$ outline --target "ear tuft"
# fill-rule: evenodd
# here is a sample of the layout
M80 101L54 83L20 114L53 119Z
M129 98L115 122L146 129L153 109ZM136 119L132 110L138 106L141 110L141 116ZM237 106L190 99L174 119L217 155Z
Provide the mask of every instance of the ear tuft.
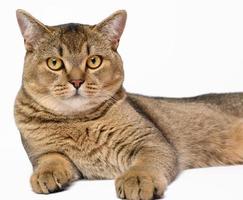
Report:
M102 32L102 34L106 35L108 39L112 42L112 45L114 49L117 49L119 42L120 39L125 27L127 16L127 14L125 10L120 10L118 11L117 11L107 18L100 23L95 26L95 27L98 31Z
M24 10L19 9L16 11L16 15L17 19L20 29L25 41L25 45L27 50L33 50L37 44L41 39L45 33L51 33L49 29L47 27Z

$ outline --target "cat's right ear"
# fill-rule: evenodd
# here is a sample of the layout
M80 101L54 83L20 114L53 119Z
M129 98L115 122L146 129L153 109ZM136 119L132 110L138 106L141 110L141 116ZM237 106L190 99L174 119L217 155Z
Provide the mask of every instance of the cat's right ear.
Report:
M22 34L24 38L26 50L29 51L30 51L34 50L36 46L41 40L45 34L50 34L51 32L47 27L24 10L19 9L16 11L16 15L19 26Z

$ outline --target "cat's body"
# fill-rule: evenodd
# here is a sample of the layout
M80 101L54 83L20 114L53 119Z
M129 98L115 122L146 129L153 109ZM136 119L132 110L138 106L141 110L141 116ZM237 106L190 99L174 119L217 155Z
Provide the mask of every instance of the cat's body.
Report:
M135 137L137 129L145 130L145 127L156 129L157 134L165 138L180 156L177 158L180 169L211 166L226 164L242 163L243 159L243 134L240 142L238 136L235 136L235 141L230 141L234 133L234 128L243 124L243 119L237 117L243 115L243 112L238 112L243 105L238 105L239 101L233 102L231 98L242 94L226 94L230 101L228 110L224 107L228 102L226 98L221 104L216 102L220 99L224 97L224 94L218 94L214 95L214 101L209 94L192 98L183 98L179 99L167 98L157 98L142 96L134 94L129 94L107 111L82 119L82 116L74 118L70 117L53 115L37 105L32 101L30 102L26 96L20 92L20 99L16 104L16 113L22 109L26 110L25 115L18 115L20 120L19 124L20 130L23 129L23 142L33 140L33 144L25 149L30 152L30 159L34 161L41 154L52 151L55 152L60 152L68 156L78 167L84 176L90 179L102 178L109 179L114 178L123 172L128 168L129 164L125 164L132 158L128 154L124 157L112 154L122 153L123 147L119 143L127 148L131 142L128 136L131 131ZM242 147L241 157L237 158L226 147L232 143L237 146L238 141ZM139 133L137 138L139 142L143 139L146 141L149 137L142 138L143 133ZM120 159L123 159L122 163L126 166L119 165ZM133 145L132 149L126 150L131 151L137 147ZM47 132L42 139L42 132ZM140 120L144 121L140 124L136 124ZM112 140L115 136L115 142ZM230 147L232 151L234 146ZM118 156L115 160L114 157Z
M243 101L238 98L243 95L242 93L233 93L231 94L211 94L188 98L156 98L137 95L130 95L132 100L137 107L160 129L164 136L175 148L179 155L178 160L179 168L182 169L220 165L225 164L242 163L243 143L242 136L243 132L239 132L243 126L243 122L241 118L243 115L242 109Z
M189 168L243 163L243 94L239 93L231 94L219 94L207 95L190 98L175 99L171 98L156 98L127 93L122 86L123 79L120 61L116 51L117 41L111 40L114 51L110 52L107 42L101 48L97 42L100 36L95 36L93 43L106 53L101 69L85 72L90 73L82 84L94 92L94 84L100 83L102 101L96 102L94 97L87 103L78 96L79 92L84 95L77 85L77 77L83 73L75 68L75 74L67 65L65 72L53 67L60 61L56 59L50 64L54 73L43 64L33 64L39 66L35 71L31 70L32 64L36 58L31 51L36 47L37 60L43 58L46 53L45 47L53 43L43 44L35 44L26 34L26 28L30 23L35 23L32 17L20 10L18 18L21 29L26 40L26 48L31 50L27 55L22 87L16 99L15 110L16 121L21 134L23 143L34 168L34 172L31 178L31 183L34 191L38 193L48 193L62 189L71 182L81 177L91 179L116 179L116 185L117 193L120 198L148 200L162 195L168 183L172 181L180 171ZM119 39L124 27L124 12L118 12L101 24L97 29L107 33L112 28L112 34L119 32L119 37L112 35L113 39ZM42 95L46 93L46 88L60 79L51 79L55 77L67 77L64 73L75 78L71 80L69 85L53 85L55 95ZM78 25L70 25L64 27L60 38L64 37L68 41L74 41L73 37L65 37L65 33L80 34ZM77 89L75 95L67 97L67 105L64 98L58 98L54 96L65 95L71 84ZM82 34L90 36L94 26L82 29ZM79 57L84 55L83 42L86 47L90 41L86 38L81 44L79 51L83 52ZM108 94L104 96L108 89L102 90L102 81L107 80L110 84L105 84L104 88L112 86ZM73 60L76 66L78 61L73 50L72 55L68 57L71 64ZM66 49L58 47L58 52L68 66L64 56ZM77 44L69 42L70 49ZM52 31L52 27L48 27L48 31ZM34 36L39 37L35 31ZM51 61L47 58L47 64ZM59 34L54 37L59 38ZM109 81L110 74L113 73Z

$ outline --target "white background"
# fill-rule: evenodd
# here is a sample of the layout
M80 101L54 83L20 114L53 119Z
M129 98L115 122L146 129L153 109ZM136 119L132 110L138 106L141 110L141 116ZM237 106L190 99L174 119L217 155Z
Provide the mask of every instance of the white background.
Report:
M15 9L20 8L25 9L43 22L49 25L72 22L95 24L113 12L118 9L126 9L128 13L127 27L121 40L119 51L123 58L126 75L125 86L128 91L141 93L150 95L179 97L197 95L202 93L243 91L243 0L146 0L142 1L130 0L95 0L69 1L53 0L30 1L24 0L9 0L0 2L0 113L0 199L24 199L28 200L43 199L104 199L108 200L115 199L113 181L81 181L75 184L67 191L47 196L32 193L29 183L29 177L32 169L21 143L19 134L14 124L13 113L14 98L21 83L21 78L24 55L24 44L15 17ZM212 200L216 199L225 200L243 200L243 166L227 167L189 170L183 173L168 189L165 196L165 200L177 200L181 199L192 200Z

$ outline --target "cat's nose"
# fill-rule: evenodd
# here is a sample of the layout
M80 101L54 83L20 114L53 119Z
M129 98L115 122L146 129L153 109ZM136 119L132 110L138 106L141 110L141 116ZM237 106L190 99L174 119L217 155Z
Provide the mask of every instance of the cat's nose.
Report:
M70 80L69 82L77 89L79 89L82 84L83 84L84 80L78 79L76 80Z

